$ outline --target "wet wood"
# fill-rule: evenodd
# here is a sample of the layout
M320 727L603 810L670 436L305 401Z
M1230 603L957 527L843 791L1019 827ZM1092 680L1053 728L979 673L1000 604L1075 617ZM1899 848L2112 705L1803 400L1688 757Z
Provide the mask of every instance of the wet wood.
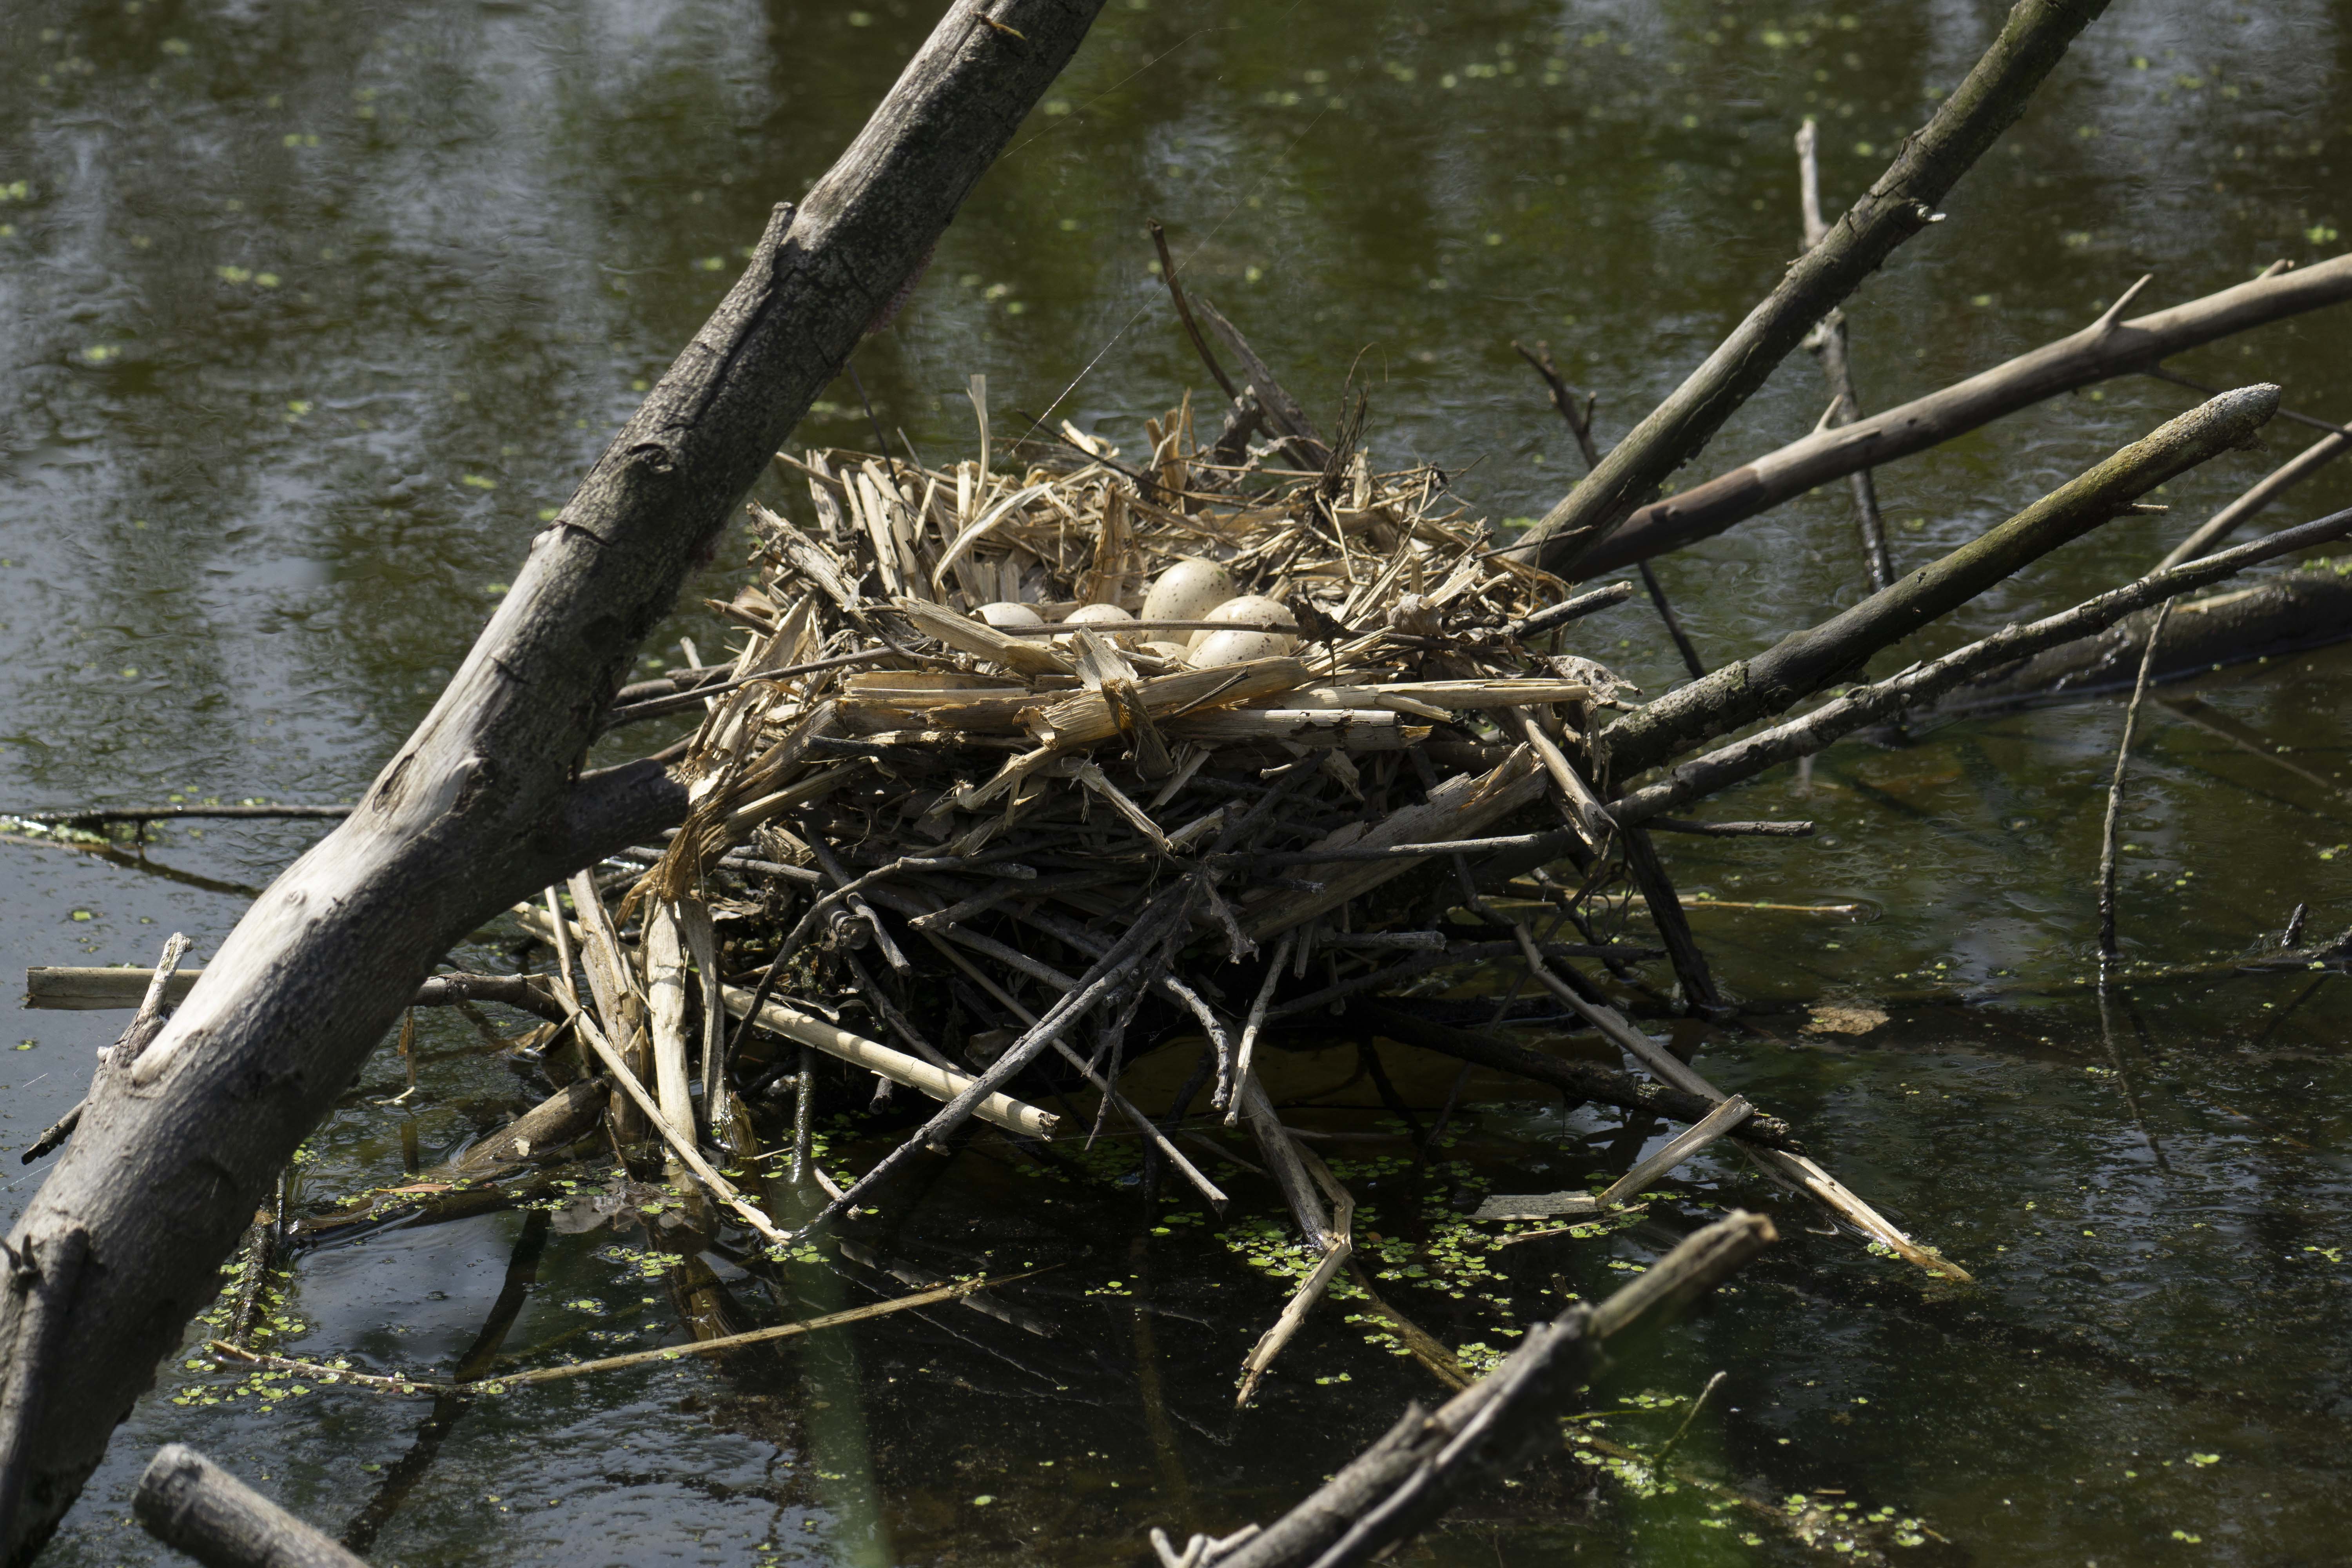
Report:
M363 1559L247 1486L195 1449L174 1442L160 1448L143 1474L132 1501L135 1515L152 1536L210 1568L367 1568Z
M1846 321L1842 310L1833 310L1820 321L1805 342L1817 357L1832 401L1822 422L1825 428L1849 424L1863 416L1852 375ZM1848 476L1868 579L1874 592L1887 587L1895 577L1871 469L1863 468ZM1808 115L1797 133L1795 145L1800 163L1800 195L1804 242L1808 250L1822 243L1829 232L1822 215L1816 121Z
M1854 689L1791 721L1768 729L1675 767L1659 780L1612 800L1611 812L1621 822L1638 822L1704 797L1785 761L1815 752L1840 738L1959 689L1971 679L2078 642L2153 605L2195 590L2271 559L2341 539L2352 531L2352 509L2219 553L2164 570L2040 621L2010 628L1880 682Z
M1491 1035L1419 1017L1395 1007L1358 1004L1363 1024L1382 1037L1555 1088L1574 1098L1692 1123L1703 1121L1719 1103L1718 1098L1636 1078L1630 1074L1577 1058L1556 1057L1514 1045ZM1794 1152L1802 1150L1793 1128L1781 1118L1758 1112L1734 1131L1735 1138Z
M326 1111L443 953L485 918L534 889L678 819L684 794L658 765L583 773L578 767L641 640L668 613L682 582L870 323L927 255L973 185L1076 49L1097 9L1089 0L995 0L986 26L960 6L944 17L863 132L796 207L780 208L730 293L534 545L484 634L418 731L403 743L349 819L286 873L245 918L119 1092L104 1085L16 1232L41 1246L84 1228L110 1267L73 1316L58 1363L59 1388L37 1434L34 1504L0 1542L9 1559L50 1531L190 1317L213 1297L217 1270L279 1167ZM15 1342L17 1310L0 1312L0 1342Z
M2279 388L2266 384L2227 394L2158 427L1971 542L1813 628L1790 634L1767 651L1678 689L1610 725L1603 742L1621 778L1654 766L1706 740L1769 715L1839 679L1850 679L1868 658L2042 556L2120 515L2155 487L2226 450L2246 444L2276 411Z
M1391 1431L1302 1502L1264 1529L1211 1543L1195 1537L1181 1555L1156 1531L1154 1543L1164 1568L1189 1563L1196 1568L1299 1568L1368 1563L1435 1521L1468 1487L1516 1470L1594 1370L1601 1344L1645 1322L1654 1323L1725 1279L1778 1237L1769 1219L1737 1212L1687 1238L1631 1284L1593 1309L1580 1305L1532 1331L1498 1369L1432 1413L1413 1405Z

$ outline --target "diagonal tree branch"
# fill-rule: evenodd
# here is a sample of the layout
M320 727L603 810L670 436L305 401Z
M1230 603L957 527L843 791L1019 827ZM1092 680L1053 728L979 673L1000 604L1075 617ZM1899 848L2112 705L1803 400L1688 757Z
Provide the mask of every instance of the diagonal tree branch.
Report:
M957 0L855 142L797 210L780 206L742 277L530 551L509 594L439 700L340 827L291 867L245 916L170 1023L134 1063L102 1070L76 1137L20 1221L16 1239L48 1247L78 1227L88 1231L90 1258L69 1325L38 1370L7 1362L9 1383L40 1374L48 1384L22 1507L0 1559L26 1562L73 1500L121 1420L217 1285L215 1271L276 1173L326 1111L441 953L485 918L677 815L683 797L649 764L574 780L632 657L780 444L925 258L965 197L1085 37L1099 0ZM0 1298L0 1345L17 1346L21 1300Z
M1780 283L1684 383L1537 525L1528 539L1543 568L1567 576L1631 512L1649 500L1670 474L1692 458L1818 322L1850 294L1900 245L1938 217L1937 207L1958 179L2017 118L2077 35L2105 10L2106 0L2019 0L1993 44L1926 126L1907 139L1893 164L1815 246L1792 264Z
M2044 400L2126 374L2151 371L2171 355L2277 321L2352 300L2352 255L2291 270L2273 269L2261 278L2133 320L2121 320L2121 300L2087 326L1972 376L1884 412L1820 430L1689 489L1643 507L1583 558L1572 575L1588 579L1711 537L1818 486L1925 450Z
M2127 511L2141 495L2222 451L2246 445L2276 411L2280 389L2267 384L2228 393L2168 422L1972 542L1818 626L1790 634L1752 658L1736 662L1624 716L1606 731L1605 747L1621 781L1710 739L1752 722L1859 670L1868 658L2050 552Z

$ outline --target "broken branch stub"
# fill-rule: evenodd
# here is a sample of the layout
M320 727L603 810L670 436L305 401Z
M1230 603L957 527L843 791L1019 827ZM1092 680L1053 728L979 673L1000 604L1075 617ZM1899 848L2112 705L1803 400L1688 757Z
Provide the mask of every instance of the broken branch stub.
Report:
M1098 7L1087 0L1001 0L986 21L958 5L938 26L857 139L796 210L780 207L744 274L532 548L509 593L445 692L342 826L290 868L243 920L175 1016L129 1073L103 1075L76 1138L19 1223L16 1237L44 1242L86 1226L97 1266L61 1346L25 1509L0 1557L24 1562L71 1504L115 1426L216 1284L215 1274L274 1174L323 1113L443 952L505 905L679 816L684 793L652 763L574 778L635 650L793 425L941 233L962 200L1077 47ZM15 1343L17 1307L0 1308L0 1343Z

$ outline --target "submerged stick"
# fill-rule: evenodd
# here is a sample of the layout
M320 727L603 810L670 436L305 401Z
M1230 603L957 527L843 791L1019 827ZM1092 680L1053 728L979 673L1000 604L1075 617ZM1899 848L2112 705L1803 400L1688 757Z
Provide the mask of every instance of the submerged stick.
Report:
M1717 1101L1714 1097L1639 1079L1628 1073L1574 1058L1555 1057L1521 1047L1486 1034L1421 1018L1388 1006L1363 1007L1364 1022L1385 1037L1555 1088L1570 1097L1695 1124L1712 1113ZM1801 1152L1795 1129L1780 1117L1758 1112L1733 1131L1735 1140Z
M1840 219L1823 241L1795 261L1778 286L1669 397L1612 450L1531 531L1538 564L1559 574L1572 574L1595 543L1658 490L1673 471L1695 456L1817 322L1884 264L1895 247L1938 218L1936 208L1960 177L2023 112L2032 96L2082 29L2104 11L2106 0L2020 0L1990 48L1922 129L1906 139L1894 163Z
M134 1513L151 1536L211 1568L368 1568L364 1561L329 1536L248 1487L197 1450L177 1442L160 1447L142 1476L133 1500Z
M736 1211L757 1232L772 1244L786 1245L789 1239L761 1210L751 1203L705 1160L694 1144L690 1126L682 1131L672 1126L653 1096L584 1011L573 1013L574 1029L607 1068L614 1079L646 1116L678 1160L715 1197Z
M1769 1218L1738 1212L1692 1236L1596 1309L1580 1305L1533 1331L1501 1367L1433 1413L1413 1405L1390 1432L1297 1506L1263 1530L1213 1543L1195 1537L1186 1557L1205 1568L1331 1568L1369 1562L1433 1521L1465 1488L1486 1474L1515 1469L1570 1395L1591 1377L1602 1342L1671 1310L1720 1283L1778 1237Z
M1351 1194L1332 1177L1318 1157L1293 1144L1297 1158L1318 1179L1334 1203L1332 1225L1322 1243L1323 1254L1317 1266L1295 1291L1277 1318L1245 1357L1234 1407L1238 1410L1246 1407L1274 1360L1296 1334L1339 1270L1353 1259L1352 1224L1355 1204Z
M1485 1200L1473 1217L1488 1220L1554 1217L1563 1215L1604 1213L1627 1203L1695 1155L1732 1132L1753 1114L1753 1108L1744 1097L1735 1094L1618 1179L1597 1196L1578 1191L1528 1196L1494 1195ZM1510 1240L1529 1239L1524 1235Z
M1790 1188L1811 1197L1860 1232L1921 1268L1967 1281L1972 1277L1932 1249L1923 1247L1805 1155L1748 1145L1746 1150L1752 1161ZM1636 1028L1619 1011L1603 1004L1588 1002L1549 969L1522 925L1513 927L1533 975L1549 991L1671 1086L1718 1104L1730 1098L1687 1064Z
M138 807L100 807L0 814L0 818L59 825L135 823L175 819L204 820L338 819L349 816L355 808L350 805L181 805Z

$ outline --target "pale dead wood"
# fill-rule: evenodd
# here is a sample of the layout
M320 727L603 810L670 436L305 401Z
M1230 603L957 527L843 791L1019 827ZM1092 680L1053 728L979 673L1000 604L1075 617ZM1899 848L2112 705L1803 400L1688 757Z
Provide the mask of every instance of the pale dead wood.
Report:
M1593 547L1700 449L1817 322L1883 264L1895 248L1940 216L1935 208L1966 171L2023 111L2032 94L2083 28L2105 10L2105 0L2020 0L1990 48L1921 130L1906 138L1894 163L1838 221L1828 237L1792 264L1781 282L1684 384L1602 458L1599 466L1545 516L1526 540L1546 569L1566 574L1581 571Z

